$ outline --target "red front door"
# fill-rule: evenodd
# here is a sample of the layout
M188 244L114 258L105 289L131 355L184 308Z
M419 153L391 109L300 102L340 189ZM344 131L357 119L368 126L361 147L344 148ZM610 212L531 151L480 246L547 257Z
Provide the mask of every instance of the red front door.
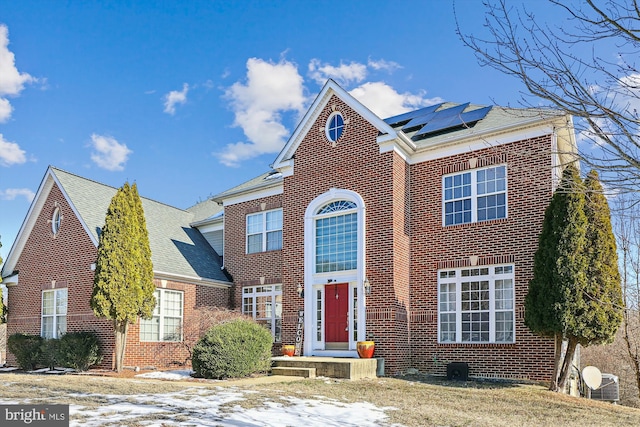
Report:
M349 339L349 330L348 326L349 318L348 314L349 306L349 291L347 282L342 284L330 284L325 286L325 343L348 343Z

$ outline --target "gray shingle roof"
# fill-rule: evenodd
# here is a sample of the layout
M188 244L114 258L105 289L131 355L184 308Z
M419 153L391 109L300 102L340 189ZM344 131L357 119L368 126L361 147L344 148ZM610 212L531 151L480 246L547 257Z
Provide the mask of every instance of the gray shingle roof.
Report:
M222 271L218 256L198 230L189 226L196 218L196 213L176 208L141 196L149 236L154 272L200 279L228 282L227 278ZM51 167L52 171L78 213L97 241L99 229L103 226L109 204L118 189ZM198 210L201 215L211 211L212 203L202 207Z
M223 206L219 204L211 199L208 199L186 209L188 211L192 213L194 217L192 222L198 222L221 215L223 212Z
M227 190L212 197L212 200L220 201L227 197L242 193L249 192L268 187L280 185L282 184L282 175L275 171L269 171Z

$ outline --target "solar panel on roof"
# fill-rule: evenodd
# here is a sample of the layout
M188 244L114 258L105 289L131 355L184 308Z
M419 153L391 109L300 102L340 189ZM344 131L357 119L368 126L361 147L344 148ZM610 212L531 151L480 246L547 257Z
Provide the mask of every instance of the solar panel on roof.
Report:
M391 117L383 120L388 124L392 126L404 122L406 122L414 118L428 114L433 112L443 104L441 103L439 104L433 105Z
M470 103L466 103L455 106L434 112L425 116L416 117L416 118L408 122L402 129L403 131L407 131L421 126L425 124L429 123L433 120L443 119L447 117L460 114Z
M469 123L478 121L484 119L489 112L492 108L492 106L488 106L471 111L463 113L461 117L464 123Z
M431 121L421 128L414 136L419 136L430 133L436 132L460 125L462 123L459 115L454 115L435 119Z
M432 120L438 115L434 112L429 114L414 118L407 123L402 127L402 131L407 132L416 128L422 126Z
M433 120L428 123L417 132L413 137L424 137L425 135L439 132L463 125L469 125L478 121L484 118L492 108L491 106L478 109L468 112L454 115L450 115Z

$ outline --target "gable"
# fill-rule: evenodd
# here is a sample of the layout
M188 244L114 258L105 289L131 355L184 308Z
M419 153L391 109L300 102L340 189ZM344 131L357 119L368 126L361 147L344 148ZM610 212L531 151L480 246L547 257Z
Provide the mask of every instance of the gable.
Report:
M314 132L316 128L315 124L331 100L334 96L338 98L378 130L379 134L378 139L397 138L397 133L390 125L386 123L332 80L329 79L314 101L273 163L273 168L281 172L285 177L293 174L294 157L297 149L309 132Z
M156 277L184 280L200 283L209 281L228 284L228 280L221 268L219 257L198 230L190 226L194 219L194 213L180 209L145 198L141 198L146 220L152 254L152 260ZM109 205L117 189L55 168L49 167L8 256L2 271L3 277L12 274L28 239L54 185L59 188L71 211L78 219L85 233L97 249L100 234Z

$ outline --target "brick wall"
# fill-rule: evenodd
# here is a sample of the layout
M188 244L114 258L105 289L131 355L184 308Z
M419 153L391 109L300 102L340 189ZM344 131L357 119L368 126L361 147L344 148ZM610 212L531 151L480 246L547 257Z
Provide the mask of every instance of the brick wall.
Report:
M480 151L413 165L411 176L411 234L412 238L411 259L411 349L413 366L423 371L444 375L447 362L462 361L469 363L472 376L505 377L546 381L550 376L553 365L554 349L552 341L533 336L524 325L524 300L533 271L533 258L542 224L544 211L551 197L551 175L550 136L545 136ZM469 256L480 256L479 263L490 264L512 261L515 266L516 340L515 344L437 344L437 270L439 266L468 265ZM478 159L477 167L493 164L507 163L508 169L508 218L480 223L442 227L442 175L467 168L472 157Z
M409 295L408 261L409 257L409 238L407 228L408 202L405 184L409 176L409 167L394 153L380 154L376 139L378 130L339 99L334 96L310 129L295 153L294 175L285 178L283 199L284 229L283 268L284 294L283 341L294 342L297 310L302 308L302 301L294 292L298 283L304 283L304 212L311 201L331 188L340 188L355 191L363 198L366 209L366 275L372 285L373 292L367 299L367 333L374 336L376 341L376 356L385 357L385 366L390 374L407 367L409 360L405 355L408 350L408 330L407 315ZM334 146L326 140L324 130L326 122L334 107L348 120L342 136Z
M113 350L114 342L112 321L95 317L90 307L93 282L93 272L90 268L97 258L97 250L57 186L55 184L49 194L30 234L16 266L19 273L19 284L8 288L8 315L7 330L8 336L17 332L40 335L41 330L41 305L42 291L48 289L68 288L67 316L67 332L92 331L99 336L104 357L101 367L110 369L113 365ZM169 366L175 361L184 361L187 353L184 344L139 343L139 322L131 326L128 334L125 366L152 366L160 368ZM194 315L198 306L229 307L230 289L182 283L160 281L155 279L156 286L184 291L184 320ZM59 232L54 237L50 221L56 208L60 208L63 218ZM16 364L13 355L7 354L8 364Z
M233 292L233 307L240 311L242 310L242 287L247 286L254 286L262 284L282 284L282 250L277 250L246 254L246 215L254 213L282 208L282 199L281 195L277 195L227 206L224 211L225 221L225 256L224 261L225 267L233 278L235 288ZM286 239L283 238L283 245L287 245ZM286 225L286 218L282 221Z
M155 287L165 289L183 291L183 342L150 342L140 341L140 320L130 326L127 336L127 348L124 362L124 366L130 367L151 368L155 369L185 365L190 366L190 350L199 338L205 331L202 327L198 313L199 309L207 307L219 307L226 308L228 305L230 290L226 288L221 288L170 281L154 279Z

